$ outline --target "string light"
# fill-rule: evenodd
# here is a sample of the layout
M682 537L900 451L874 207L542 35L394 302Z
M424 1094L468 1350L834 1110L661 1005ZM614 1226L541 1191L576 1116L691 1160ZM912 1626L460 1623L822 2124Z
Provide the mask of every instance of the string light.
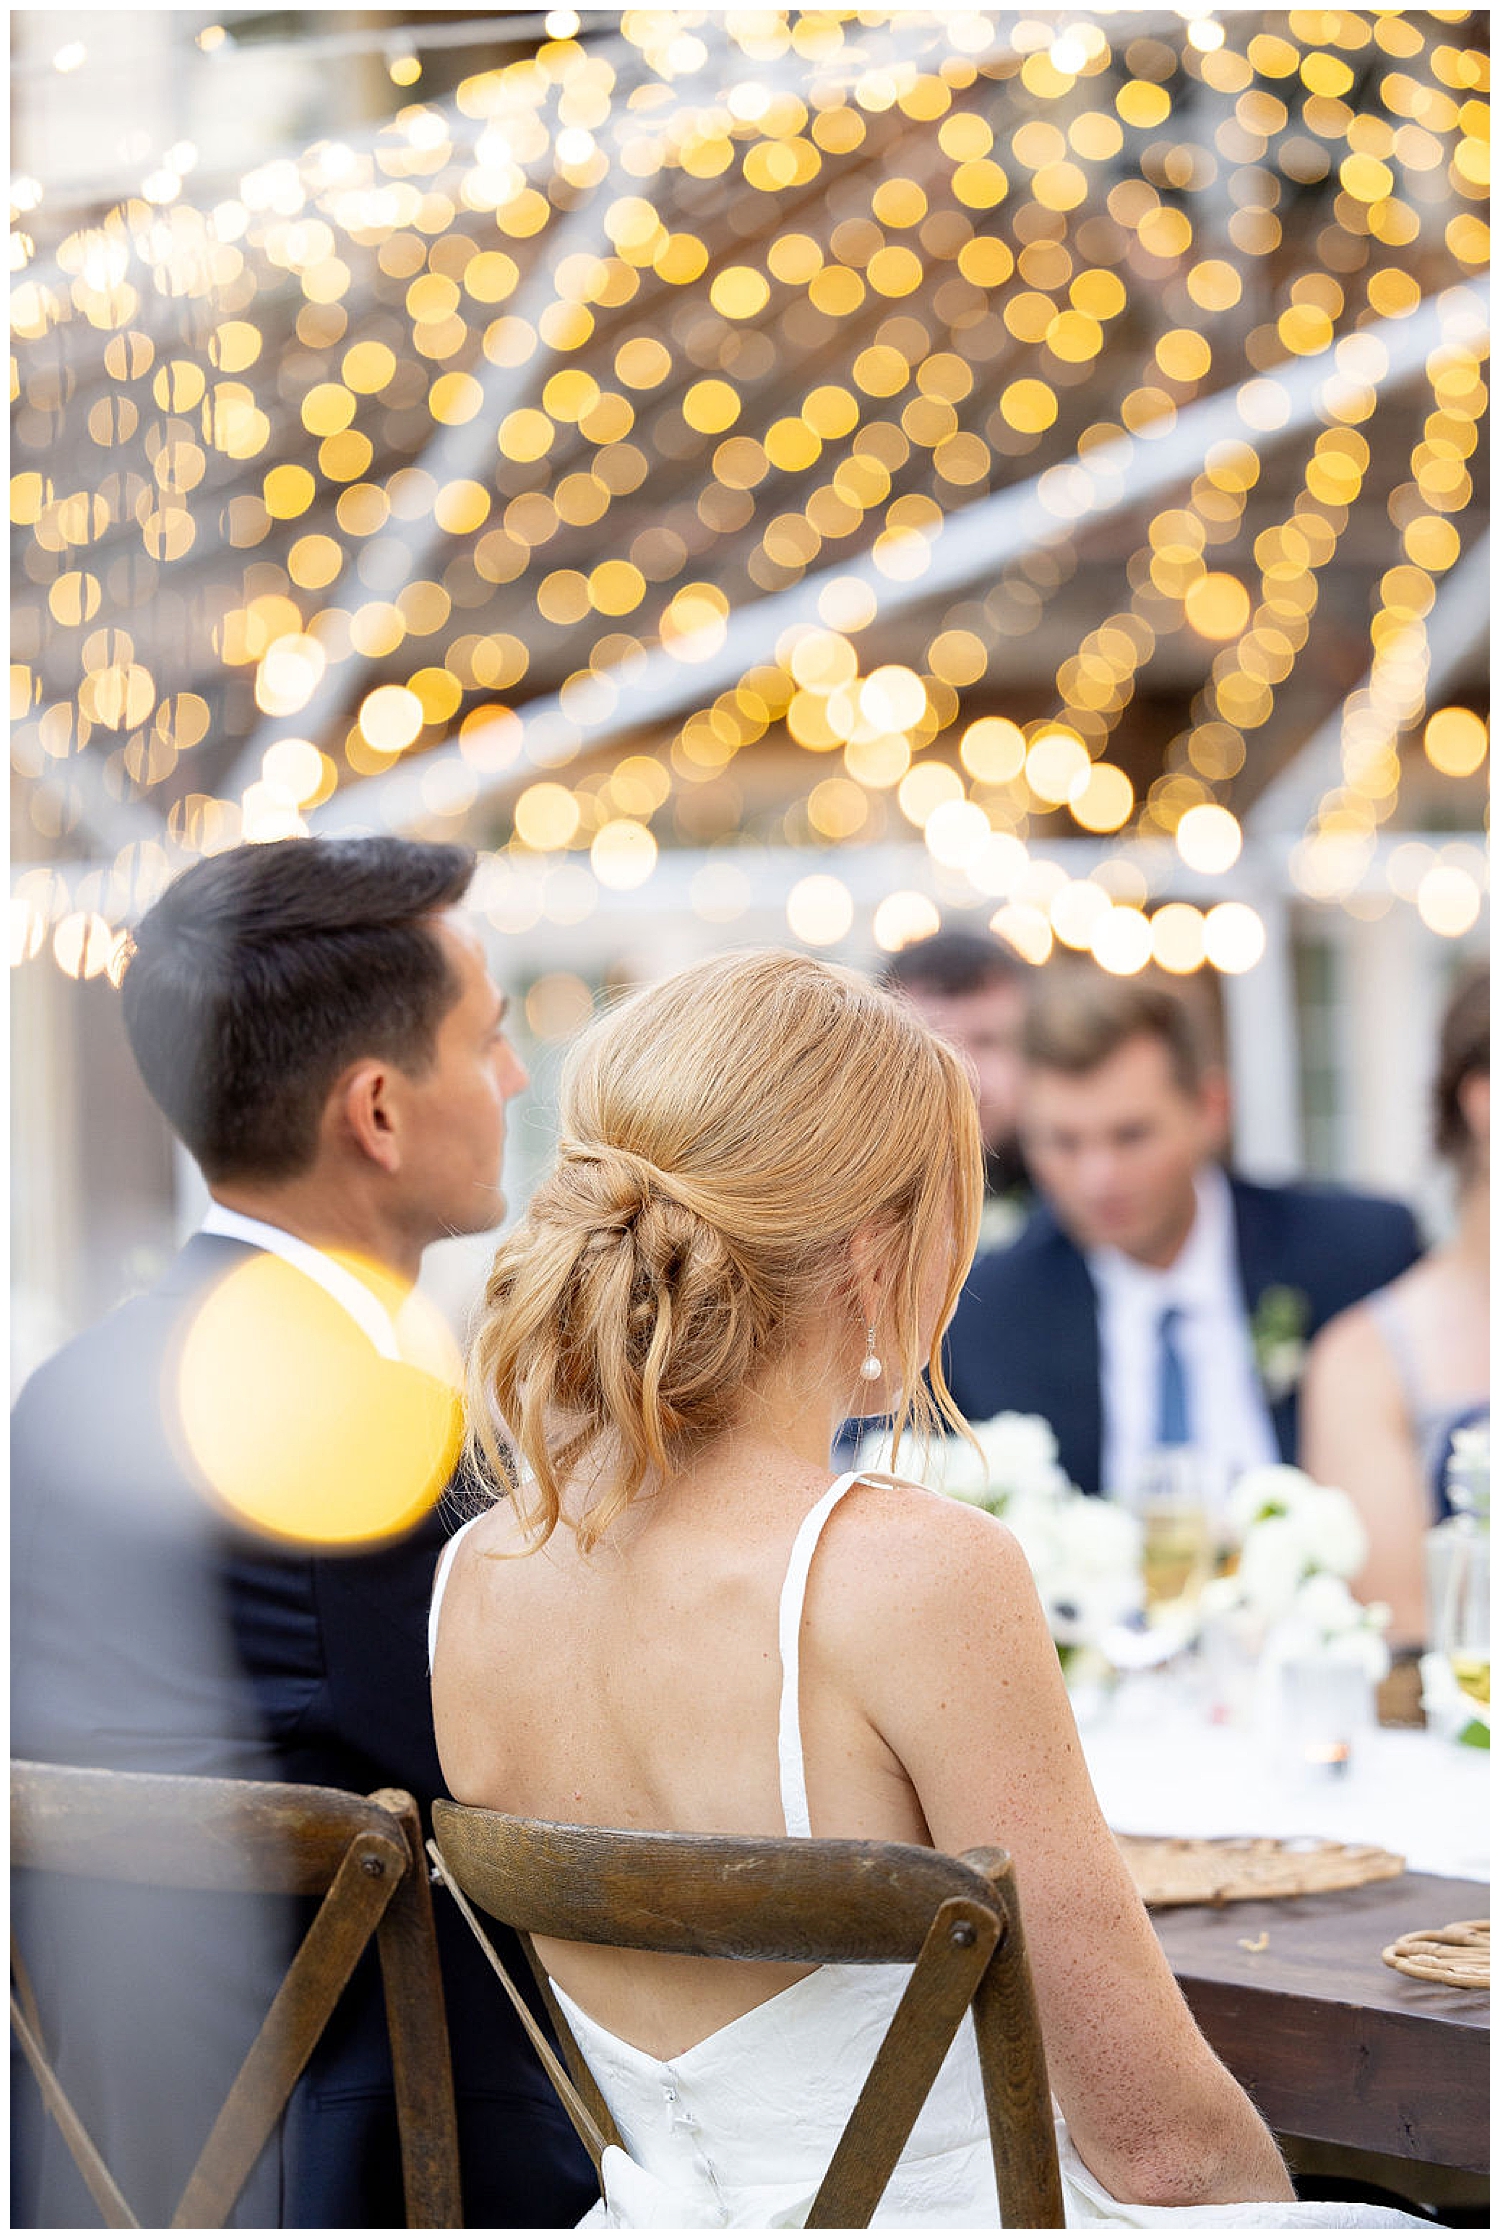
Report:
M1347 895L1398 800L1407 738L1436 783L1472 785L1487 751L1482 718L1460 704L1426 715L1426 611L1467 541L1487 351L1464 279L1487 263L1485 60L1463 14L1293 13L1277 26L1189 7L1177 34L1129 23L738 13L710 22L627 10L614 37L569 8L551 12L537 53L464 78L450 102L418 96L419 55L387 47L402 102L365 152L325 141L194 201L199 150L178 142L136 193L71 230L31 179L13 186L14 519L21 549L12 692L29 827L50 852L83 842L89 786L188 853L316 826L323 810L410 765L425 819L500 814L491 917L518 926L650 884L665 848L712 842L727 858L692 904L712 924L749 906L724 844L743 834L829 849L921 835L929 864L1025 954L1101 943L1111 969L1246 969L1247 924L1169 904L1148 917L1117 855L1092 879L1028 888L1032 841L1054 827L1129 842L1172 837L1183 865L1208 880L1231 871L1257 755L1307 689L1319 584L1357 516L1377 595L1368 684L1344 703L1343 782L1322 801L1297 864L1309 893ZM1128 513L1130 462L1170 439L1186 407L1235 380L1241 436L1213 442L1135 535L1109 610L1060 661L1050 711L1007 706L1007 647L1061 611L1096 492ZM1025 476L1049 527L958 603L892 644L881 617L916 607L949 523ZM1427 366L1432 408L1383 513L1384 364L1370 322L1403 318L1439 294L1452 331ZM1330 369L1294 503L1267 526L1255 492L1290 408L1279 370L1326 355ZM1200 681L1187 726L1145 772L1120 726L1166 641ZM808 620L724 683L734 616L811 578ZM634 676L660 655L685 688L653 736L595 750ZM836 946L854 923L848 886L821 871L797 885L796 937ZM27 903L12 955L43 954L82 913L66 891ZM1420 912L1436 930L1458 923L1472 871L1443 864ZM874 936L896 946L934 905L898 888ZM713 181L746 215L731 247L703 214ZM73 928L64 952L91 960L104 935Z

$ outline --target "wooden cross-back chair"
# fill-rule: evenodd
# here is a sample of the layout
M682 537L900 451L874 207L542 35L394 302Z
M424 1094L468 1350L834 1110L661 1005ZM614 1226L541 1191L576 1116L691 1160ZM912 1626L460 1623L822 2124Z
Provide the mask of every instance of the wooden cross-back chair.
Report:
M979 1849L957 1859L911 1845L855 1840L760 1839L616 1831L543 1823L440 1801L434 1806L434 1858L473 1925L466 1898L517 1933L540 1986L583 2108L569 2108L597 2167L618 2134L532 1948L533 1935L662 1953L801 1964L915 1962L912 1975L838 2143L806 2221L808 2227L861 2228L870 2222L965 2012L973 2011L1002 2221L1009 2228L1060 2228L1064 2221L1045 2059L1009 1857L998 1849Z
M322 1898L210 2131L172 2217L172 2227L222 2228L362 1954L374 1938L379 1955L391 2045L408 2227L454 2228L461 2224L456 2116L430 1892L416 1804L406 1791L383 1789L368 1797L312 1786L133 1773L12 1762L12 1867L176 1890ZM107 2226L136 2228L138 2221L55 2073L21 1954L12 1946L11 2025L43 2098Z

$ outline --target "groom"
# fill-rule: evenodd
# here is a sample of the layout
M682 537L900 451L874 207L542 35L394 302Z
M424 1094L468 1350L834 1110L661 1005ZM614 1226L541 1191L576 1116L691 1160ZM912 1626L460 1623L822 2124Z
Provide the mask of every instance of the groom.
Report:
M140 923L123 986L124 1023L144 1081L209 1182L212 1211L153 1293L132 1299L38 1370L19 1399L13 1426L13 1749L18 1756L116 1769L413 1790L424 1810L442 1788L426 1685L425 1610L444 1529L435 1506L455 1450L453 1400L412 1292L427 1243L496 1224L506 1104L526 1084L478 938L457 911L474 868L467 849L376 838L244 846L187 870ZM255 1901L24 1877L16 1921L61 2079L143 2224L165 2223L285 1963L288 1921ZM571 2225L595 2197L591 2172L498 1987L449 1907L437 1917L457 2096L466 2223L493 2226ZM238 2203L238 2224L363 2227L405 2223L379 1973L366 1960ZM55 2128L23 2092L17 2138L18 2222L49 2227L98 2221Z
M1027 1014L1023 1143L1043 1201L1015 1244L976 1260L946 1338L948 1383L960 1409L975 1422L1008 1410L1041 1415L1051 1424L1068 1477L1086 1492L1124 1492L1162 1447L1191 1447L1223 1484L1254 1466L1295 1459L1300 1361L1308 1340L1339 1311L1396 1277L1417 1257L1418 1239L1410 1211L1395 1202L1325 1187L1256 1185L1223 1171L1216 1157L1227 1117L1227 1084L1205 1061L1187 1007L1171 989L1076 966L1049 976Z

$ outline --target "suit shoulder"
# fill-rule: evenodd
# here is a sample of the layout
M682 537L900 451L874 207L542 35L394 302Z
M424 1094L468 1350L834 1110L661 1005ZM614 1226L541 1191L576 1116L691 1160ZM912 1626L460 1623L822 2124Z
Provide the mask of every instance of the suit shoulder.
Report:
M24 1498L29 1487L86 1477L90 1482L123 1484L136 1474L159 1475L163 1467L163 1380L182 1303L150 1292L124 1301L99 1322L76 1335L36 1368L21 1389L11 1414L11 1448L13 1493Z
M71 1404L78 1389L96 1376L102 1364L165 1342L175 1316L154 1293L140 1293L121 1302L99 1320L74 1335L37 1365L23 1384L15 1402L15 1413L45 1408L62 1400Z
M1242 1247L1280 1280L1307 1293L1314 1325L1403 1274L1417 1260L1422 1246L1413 1214L1404 1204L1380 1196L1328 1186L1291 1185L1276 1189L1236 1184L1236 1201Z
M1026 1287L1060 1260L1078 1260L1076 1248L1049 1213L1043 1212L1034 1215L1020 1234L1010 1242L976 1256L965 1288L986 1297L1007 1294Z
M1328 1233L1373 1238L1410 1239L1415 1247L1417 1238L1416 1221L1409 1207L1399 1200L1331 1184L1306 1184L1262 1185L1235 1180L1233 1187L1244 1211L1253 1216L1259 1211Z

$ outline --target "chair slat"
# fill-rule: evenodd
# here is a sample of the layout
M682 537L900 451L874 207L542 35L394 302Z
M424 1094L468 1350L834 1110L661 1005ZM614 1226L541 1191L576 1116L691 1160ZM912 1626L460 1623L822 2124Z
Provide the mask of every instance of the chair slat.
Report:
M360 1837L349 1847L229 2092L173 2216L173 2229L221 2227L283 2110L346 1985L409 1863L405 1848L378 1834Z
M1027 1957L1023 1922L1015 1900L1013 1867L1006 1852L987 1847L964 1853L964 1862L985 1878L1008 1908L1009 1927L975 1996L974 2015L1002 2221L1008 2229L1059 2229L1064 2222L1061 2182L1055 2149L1054 2118L1039 2015ZM1046 2151L1035 2150L1038 2137L1046 2140Z
M368 1798L313 1786L129 1773L14 1761L12 1768L12 1863L33 1871L176 1889L322 1896L321 1904L210 2132L174 2217L175 2227L212 2228L225 2223L364 1950L378 1941L385 1989L409 2225L443 2229L461 2226L456 2119L434 1930L416 1804L403 1790ZM136 2221L48 2061L23 1965L12 1998L12 2027L106 2224L129 2227Z
M377 1934L392 2053L398 2124L400 2131L408 2227L446 2229L462 2225L456 2116L449 2044L420 1819L410 1794L380 1789L371 1800L385 1808L402 1827L414 1869L403 1875L378 1923Z
M257 1783L16 1763L12 1765L12 1864L18 1868L146 1885L208 1890L315 1895L326 1889L352 1839L388 1830L385 1814L366 1798L331 1789L282 1783Z
M13 1991L11 2001L11 2026L46 2106L56 2123L107 2228L141 2228L63 2088L21 2001Z
M939 1907L909 1981L836 2148L807 2219L807 2228L862 2228L870 2222L999 1940L1002 1924L995 1913L967 1899L948 1899Z
M996 1904L989 1883L959 1861L913 1845L847 1840L821 1842L651 1833L558 1825L483 1811L441 1800L434 1805L434 1829L441 1848L465 1889L492 1916L533 1935L676 1954L787 1963L881 1963L916 1960L938 1905L951 1895Z

